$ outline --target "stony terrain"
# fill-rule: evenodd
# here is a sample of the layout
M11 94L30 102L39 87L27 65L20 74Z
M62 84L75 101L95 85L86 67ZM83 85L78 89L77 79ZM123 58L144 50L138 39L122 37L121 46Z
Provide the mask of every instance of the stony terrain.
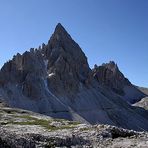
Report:
M132 130L128 130L108 125L97 125L81 124L77 122L73 122L66 120L54 119L47 116L23 110L12 108L5 107L1 107L0 110L0 148L27 148L44 147L46 148L63 147L90 148L94 147L105 148L103 147L112 148L146 148L148 144L148 132L137 132Z
M77 121L82 123L99 124L107 124L129 129L138 130L148 130L148 111L131 106L127 101L137 97L139 99L140 91L135 97L135 89L131 83L121 75L116 65L112 63L105 67L107 70L102 67L102 72L91 70L88 64L86 56L80 47L67 32L61 24L57 24L55 30L47 44L42 44L42 46L36 49L32 48L28 51L22 54L16 54L11 60L4 64L4 65L0 71L0 95L2 99L8 106L13 107L20 108L40 113L55 118L67 119L73 121ZM114 84L114 80L116 82L112 89L108 86L104 85L99 81L97 76L100 72L103 80L107 79L112 80L110 84ZM123 101L122 90L120 93L120 84L129 84L126 88L126 97Z

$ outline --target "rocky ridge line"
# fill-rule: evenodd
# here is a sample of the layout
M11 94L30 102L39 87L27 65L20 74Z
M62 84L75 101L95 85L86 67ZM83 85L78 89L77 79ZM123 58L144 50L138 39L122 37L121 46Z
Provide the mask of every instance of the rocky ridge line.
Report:
M147 111L138 109L134 107L123 101L121 96L110 89L106 87L97 81L96 77L93 77L93 71L89 67L86 56L85 55L79 46L70 36L60 23L58 24L54 32L47 45L43 44L39 49L34 49L32 48L28 51L22 54L23 55L18 54L11 60L4 64L0 72L0 95L4 98L6 103L10 106L29 110L47 115L54 118L62 118L70 120L80 121L82 123L88 123L95 124L97 123L108 124L130 129L139 130L148 130L148 126ZM130 86L130 89L134 89L134 88Z

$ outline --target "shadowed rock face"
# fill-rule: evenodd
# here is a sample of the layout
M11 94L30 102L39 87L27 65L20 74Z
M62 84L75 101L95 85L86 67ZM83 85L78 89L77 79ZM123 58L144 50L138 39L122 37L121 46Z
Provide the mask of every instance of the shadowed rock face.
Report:
M100 66L95 65L94 69L93 70L93 76L99 83L100 84L111 89L114 92L119 95L124 99L131 103L132 103L136 102L146 96L145 95L145 94L139 90L133 85L131 83L128 79L124 77L124 76L120 71L116 63L112 61L108 62L110 63L103 64Z
M146 117L148 113L147 111L139 110L125 102L119 94L124 94L125 98L127 93L123 90L119 93L122 88L121 86L131 86L130 82L124 78L122 73L116 73L118 70L117 66L113 63L109 66L102 67L103 70L99 75L98 70L91 70L88 65L87 58L79 46L71 37L62 26L61 24L58 24L47 45L43 44L39 49L33 49L33 48L21 55L17 54L13 59L6 63L5 63L0 72L0 94L5 98L5 102L11 107L17 107L41 113L53 117L79 121L83 123L89 123L94 124L98 123L109 124L131 129L140 130L144 129L148 131L148 120ZM115 94L112 89L108 89L106 85L117 89ZM108 83L105 78L110 79L112 83ZM101 84L101 76L103 80Z

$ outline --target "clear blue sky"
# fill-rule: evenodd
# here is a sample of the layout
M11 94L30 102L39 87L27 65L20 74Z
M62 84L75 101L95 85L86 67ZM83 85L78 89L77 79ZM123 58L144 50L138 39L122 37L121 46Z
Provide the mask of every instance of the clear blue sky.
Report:
M22 53L32 47L37 47L43 43L47 43L54 29L55 25L59 22L63 25L73 38L82 48L88 58L89 63L92 68L95 63L99 65L110 60L114 60L125 75L134 84L148 87L148 0L0 0L0 66L18 52Z

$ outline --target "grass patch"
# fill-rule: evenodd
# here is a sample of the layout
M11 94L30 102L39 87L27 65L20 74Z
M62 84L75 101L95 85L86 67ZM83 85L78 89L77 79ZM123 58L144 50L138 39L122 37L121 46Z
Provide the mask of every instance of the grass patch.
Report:
M76 127L74 125L77 123L73 122L71 124L58 126L59 127L52 125L49 124L53 121L51 120L52 121L49 120L39 119L29 116L22 116L20 117L25 118L31 120L31 121L16 122L10 122L6 123L9 124L24 125L38 125L43 127L51 131L63 129L71 129Z
M13 124L16 125L14 124L19 125L38 125L43 127L47 129L48 130L52 131L57 130L68 129L72 129L76 127L77 124L78 126L79 122L74 121L70 121L63 119L49 119L51 120L44 119L40 119L36 117L32 117L31 115L26 115L28 114L21 115L13 114L14 119L15 118L19 118L26 119L25 121L9 121L5 123L1 123L1 125ZM58 126L57 126L53 124L54 125L49 125L53 122L58 122L62 124Z
M21 116L15 116L17 117L26 119L31 120L38 120L38 119L29 115L25 115Z
M69 124L72 125L79 125L80 123L81 122L73 121L69 121Z
M69 125L79 125L81 123L77 121L70 121L63 119L52 119L52 121L63 122L65 122Z

